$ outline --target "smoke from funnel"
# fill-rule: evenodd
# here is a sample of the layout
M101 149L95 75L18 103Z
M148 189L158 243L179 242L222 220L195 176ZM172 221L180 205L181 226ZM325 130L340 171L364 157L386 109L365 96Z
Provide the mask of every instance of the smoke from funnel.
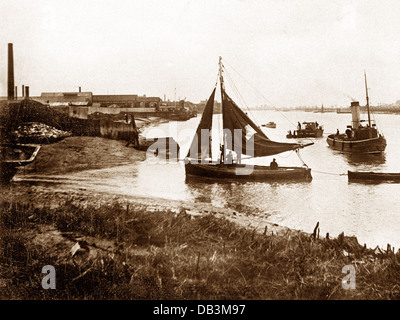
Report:
M343 94L343 95L351 100L351 102L356 102L357 100L352 97L351 96L347 94Z

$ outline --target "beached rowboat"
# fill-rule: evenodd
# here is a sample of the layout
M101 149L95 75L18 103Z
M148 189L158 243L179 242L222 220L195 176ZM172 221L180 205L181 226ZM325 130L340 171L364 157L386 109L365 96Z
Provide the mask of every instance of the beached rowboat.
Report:
M1 151L0 174L0 182L4 184L5 183L9 183L10 181L16 173L18 168L33 163L40 149L40 145L3 143L1 146Z

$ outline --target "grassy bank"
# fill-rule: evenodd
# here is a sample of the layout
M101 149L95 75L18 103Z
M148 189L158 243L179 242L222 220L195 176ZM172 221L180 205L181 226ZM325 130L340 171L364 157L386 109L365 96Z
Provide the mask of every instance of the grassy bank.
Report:
M194 217L185 212L153 211L145 206L136 206L117 203L99 207L79 207L67 201L52 209L46 207L38 208L17 202L0 204L0 246L2 254L0 258L0 298L5 299L231 299L399 299L400 267L396 256L392 251L378 253L360 246L355 239L341 236L337 239L320 239L317 235L311 236L292 231L281 234L269 235L242 228L227 220L216 217L212 214ZM56 270L56 290L42 290L41 281L44 276L41 272L43 265L53 265ZM342 280L345 276L341 269L346 265L352 265L356 272L356 290L346 290L342 288Z

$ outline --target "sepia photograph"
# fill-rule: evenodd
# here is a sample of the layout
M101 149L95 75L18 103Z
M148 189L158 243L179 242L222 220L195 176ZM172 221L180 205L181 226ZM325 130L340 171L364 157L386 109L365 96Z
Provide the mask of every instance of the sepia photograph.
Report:
M197 317L252 318L265 301L324 300L398 300L400 295L400 142L395 141L400 135L400 2L392 0L317 1L313 0L25 0L14 1L0 0L0 301L28 301L128 301L140 305L145 317L193 318Z

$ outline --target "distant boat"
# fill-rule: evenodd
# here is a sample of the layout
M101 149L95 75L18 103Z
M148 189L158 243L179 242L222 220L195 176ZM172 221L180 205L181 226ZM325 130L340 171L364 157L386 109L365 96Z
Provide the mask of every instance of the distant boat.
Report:
M195 116L194 113L188 111L184 111L180 110L182 111L176 111L171 113L167 116L170 120L183 121L189 120L191 118Z
M298 150L313 143L304 145L297 143L276 142L269 139L261 129L237 105L228 95L225 90L223 77L224 67L220 56L219 63L219 78L222 101L222 124L221 128L223 138L219 145L221 152L218 159L212 158L212 143L210 133L212 125L215 91L216 93L217 82L207 102L201 119L185 160L185 172L187 178L192 176L209 178L215 180L233 180L250 181L255 180L259 181L280 180L311 180L311 169L306 166L302 167L281 167L275 168L271 166L241 164L241 155L245 155L253 158L273 155L293 150ZM234 162L232 151L239 154Z
M366 181L383 182L387 181L388 182L400 182L400 173L394 173L372 172L360 172L348 171L348 180L351 181Z
M1 143L0 176L0 180L2 184L9 183L16 173L19 167L25 166L29 164L33 163L40 149L40 145L23 144Z
M340 108L336 110L336 113L341 114L348 114L352 113L351 109L345 108L346 109L342 108Z
M131 115L131 128L126 146L132 144L135 149L142 151L150 152L156 156L163 157L166 159L178 159L179 155L180 147L177 141L171 137L165 137L147 138L141 135L137 127L135 119L133 115Z
M369 99L367 86L366 73L365 78L366 95L367 105L368 121L366 125L361 125L360 114L360 106L358 101L351 102L352 121L352 125L348 125L344 134L340 134L339 131L335 134L330 134L327 138L327 143L332 149L351 153L380 153L384 151L386 147L386 140L383 135L379 133L375 123L372 123L370 116Z
M319 110L312 111L315 113L324 113L325 111L324 112L324 107L325 106L321 105L321 109Z
M302 123L304 127L301 127L301 125L298 126L298 129L293 131L293 134L290 130L286 136L288 138L315 138L322 137L323 133L324 130L322 126L317 123L319 122L304 122Z
M176 140L171 137L144 138L140 137L138 145L134 146L135 149L148 152L153 154L158 157L166 159L178 159L179 157L180 146Z
M276 128L276 123L272 121L271 121L267 123L262 125L263 127L272 128Z

